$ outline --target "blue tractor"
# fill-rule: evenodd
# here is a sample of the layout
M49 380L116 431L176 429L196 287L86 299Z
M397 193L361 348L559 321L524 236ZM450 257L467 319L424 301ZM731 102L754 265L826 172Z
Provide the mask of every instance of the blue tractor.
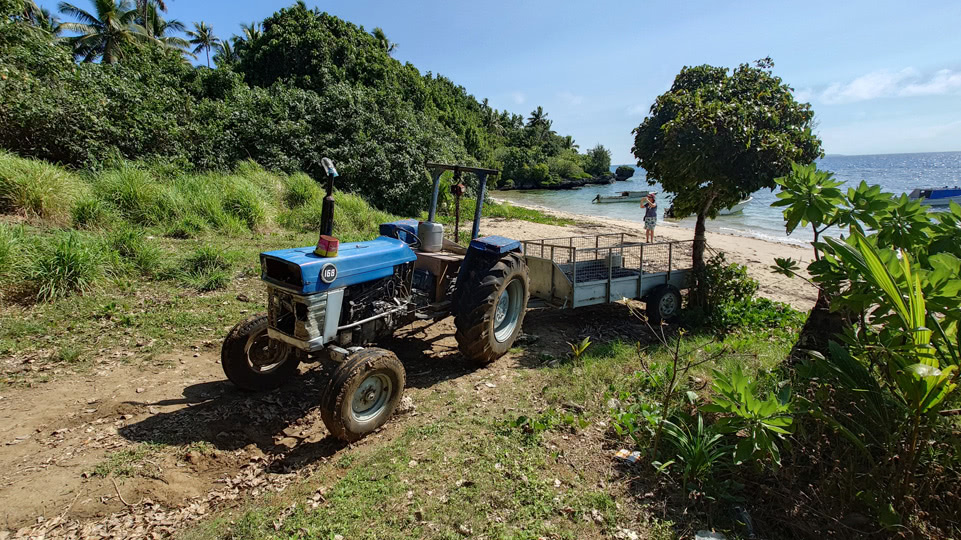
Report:
M313 246L260 253L261 277L268 290L267 311L237 324L223 342L221 360L226 377L241 389L253 391L272 390L297 373L301 361L320 361L327 383L320 406L323 420L332 435L347 441L355 441L386 423L400 401L405 385L405 368L393 352L370 346L399 328L417 320L438 319L453 315L459 349L469 361L483 367L506 353L520 333L529 297L529 276L520 242L502 237L477 237L487 178L497 174L496 170L428 163L433 179L433 193L427 222L405 220L379 225L380 236L369 241L341 244L335 257L317 255ZM434 222L441 175L446 171L474 173L479 180L471 240L467 248L444 238L441 224ZM332 234L334 205L332 190L336 170L330 160L324 159L328 180L320 234Z

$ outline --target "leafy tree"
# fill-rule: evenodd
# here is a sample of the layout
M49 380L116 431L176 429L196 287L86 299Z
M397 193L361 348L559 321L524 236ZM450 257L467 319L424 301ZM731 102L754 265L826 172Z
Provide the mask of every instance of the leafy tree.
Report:
M206 53L207 67L210 68L210 50L219 47L221 40L213 34L212 27L202 21L199 23L194 22L194 30L188 31L189 43L195 46L193 50L193 54L197 54L203 51Z
M673 208L677 216L697 215L692 259L696 276L704 270L705 232L706 219L716 216L719 209L731 206L759 189L775 187L774 179L789 171L792 162L808 163L821 156L821 141L812 131L814 114L809 104L797 103L790 87L772 73L773 62L768 58L751 65L742 64L730 74L727 68L706 65L682 68L670 90L657 98L648 116L633 132L635 138L633 152L651 183L659 182L665 191L674 195ZM694 293L694 305L701 305L701 294Z
M239 59L239 55L233 46L234 40L223 40L220 44L213 58L215 64L219 67L229 66L235 64Z
M60 26L63 30L80 34L67 40L73 48L75 57L85 62L92 62L99 58L104 62L110 64L122 59L132 44L150 42L152 38L148 35L143 27L137 23L138 13L131 6L129 0L93 0L94 14L67 2L61 2L58 7L62 14L76 18L78 22L64 22Z
M609 174L611 163L611 153L602 145L598 144L587 152L584 169L589 175L598 176L605 174Z

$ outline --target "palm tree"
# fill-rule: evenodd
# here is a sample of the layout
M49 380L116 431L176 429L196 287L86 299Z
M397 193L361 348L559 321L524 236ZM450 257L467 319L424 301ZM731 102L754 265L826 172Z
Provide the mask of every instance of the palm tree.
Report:
M379 27L375 27L372 32L372 34L377 42L383 47L386 52L390 55L397 49L398 45L397 43L390 42L383 30L383 29Z
M150 13L151 9L166 12L167 8L164 0L136 0L136 10L143 25L146 29L148 34L153 35L155 31L152 27L152 21L150 19Z
M148 8L146 21L144 25L152 37L165 47L179 51L183 54L193 56L188 52L189 45L188 41L181 37L171 34L175 32L185 32L185 25L180 21L175 19L165 20L160 14L160 5L155 5L151 4Z
M235 48L235 43L241 39L235 36L233 40L225 40L221 42L219 49L212 58L217 66L231 65L239 61L239 54Z
M60 25L61 29L79 34L67 40L73 46L75 56L85 62L91 62L100 57L104 63L113 63L123 58L125 46L138 42L148 42L153 41L142 26L136 23L138 14L131 6L129 0L93 0L95 15L68 2L61 2L58 7L61 13L76 18L79 22L65 22Z
M59 36L62 32L61 23L60 19L46 8L41 8L32 2L28 2L28 9L29 15L28 20L32 25L45 31L54 36Z
M212 27L202 21L199 23L194 23L195 30L189 31L186 34L192 39L188 42L196 47L192 50L193 54L197 54L202 51L206 51L207 63L207 67L210 68L210 50L220 46L221 40L214 35Z
M249 43L262 35L262 29L260 23L256 22L248 23L241 23L242 35L239 39Z
M569 135L564 138L562 145L564 149L569 150L575 150L575 151L579 149L579 145L574 142L573 137Z
M529 114L531 115L528 119L527 126L532 128L541 126L545 124L549 125L550 120L547 120L548 113L545 112L541 106L539 106Z

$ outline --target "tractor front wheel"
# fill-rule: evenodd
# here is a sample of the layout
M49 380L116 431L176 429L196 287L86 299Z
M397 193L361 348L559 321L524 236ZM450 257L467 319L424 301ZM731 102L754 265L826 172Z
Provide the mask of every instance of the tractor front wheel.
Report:
M405 384L405 369L395 354L384 349L372 347L352 353L336 367L331 375L329 386L322 402L321 415L324 423L332 435L347 442L353 442L383 425L393 413L401 399Z
M268 323L266 314L258 314L238 323L229 333L222 345L221 360L223 369L228 379L239 388L250 391L267 391L278 387L297 372L299 357L288 344L269 338L267 331Z
M455 314L456 338L460 351L472 362L481 366L488 365L508 351L520 333L529 298L529 272L523 257L515 253L510 253L502 258L474 282L465 285L469 288L460 295L460 303Z

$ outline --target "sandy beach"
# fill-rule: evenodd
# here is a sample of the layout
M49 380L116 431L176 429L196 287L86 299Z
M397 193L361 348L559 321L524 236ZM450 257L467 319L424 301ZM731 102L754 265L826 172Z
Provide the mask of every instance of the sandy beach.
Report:
M729 261L745 265L750 275L760 283L759 294L770 299L787 303L802 311L808 311L816 302L817 292L813 286L798 278L791 279L772 273L769 269L776 257L789 257L801 262L802 269L813 257L812 249L753 238L708 232L707 237L709 249L725 252ZM481 229L484 234L498 234L523 240L557 237L600 234L611 232L627 232L644 238L643 224L637 222L556 211L542 207L528 206L545 213L576 221L575 225L561 226L488 218L483 221ZM657 226L655 240L687 240L693 238L694 230L667 223L661 223Z

